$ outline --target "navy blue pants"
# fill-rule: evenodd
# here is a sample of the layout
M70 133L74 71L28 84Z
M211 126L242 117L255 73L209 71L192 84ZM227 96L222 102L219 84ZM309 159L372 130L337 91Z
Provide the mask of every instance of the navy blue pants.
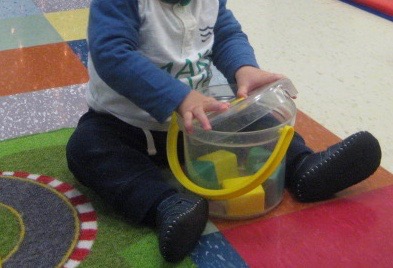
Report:
M142 129L127 124L113 116L90 110L82 116L75 131L67 144L67 159L69 168L77 180L94 191L108 203L134 223L142 223L150 209L165 197L178 190L174 187L167 183L162 173L162 167L168 167L166 152L166 132L151 131L157 151L157 155L149 156L147 152L147 143L145 134ZM311 152L300 135L296 134L287 153L286 161L287 179L293 171L297 158L306 153ZM183 142L179 141L179 150L182 150L181 146Z

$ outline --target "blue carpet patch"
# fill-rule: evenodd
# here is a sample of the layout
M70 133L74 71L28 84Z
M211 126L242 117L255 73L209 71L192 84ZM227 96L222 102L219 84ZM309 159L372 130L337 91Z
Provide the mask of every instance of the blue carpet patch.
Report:
M198 267L210 268L231 268L229 267L238 268L243 268L248 266L236 251L229 243L225 238L220 232L217 232L202 236L195 250L191 253L191 258Z

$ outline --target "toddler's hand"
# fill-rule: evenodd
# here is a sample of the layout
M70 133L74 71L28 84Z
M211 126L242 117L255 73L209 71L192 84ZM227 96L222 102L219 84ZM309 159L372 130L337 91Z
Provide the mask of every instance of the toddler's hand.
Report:
M206 112L219 111L224 111L229 107L229 103L225 103L218 101L212 97L208 97L194 90L192 90L183 101L177 109L178 113L182 116L187 133L191 134L193 131L193 125L192 123L193 119L197 119L200 123L203 129L207 130L211 130L211 126L206 114Z
M272 73L250 66L244 66L237 71L235 75L237 83L238 89L237 93L237 97L241 97L246 98L251 91L260 87L274 82L284 77L283 75Z

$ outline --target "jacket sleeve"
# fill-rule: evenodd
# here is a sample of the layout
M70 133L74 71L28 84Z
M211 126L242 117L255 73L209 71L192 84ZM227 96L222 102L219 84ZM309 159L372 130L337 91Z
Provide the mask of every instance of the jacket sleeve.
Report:
M219 0L219 10L217 22L214 29L215 39L213 47L213 62L219 71L221 71L230 83L235 83L235 72L241 67L246 65L251 66L258 67L253 48L251 47L246 34L242 31L241 26L234 16L232 12L226 8L226 4L227 0Z
M160 122L165 121L184 99L191 89L186 85L174 78L169 74L155 65L147 58L137 51L140 22L137 0L93 0L90 9L88 32L88 37L89 51L95 68L101 79L115 91L124 96L147 112Z

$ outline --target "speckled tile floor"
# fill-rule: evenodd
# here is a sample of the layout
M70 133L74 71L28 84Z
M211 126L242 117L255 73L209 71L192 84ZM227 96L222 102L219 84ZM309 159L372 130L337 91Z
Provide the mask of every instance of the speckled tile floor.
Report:
M336 200L321 204L299 204L287 195L282 204L267 217L261 220L230 223L223 221L213 221L204 238L206 243L226 243L227 249L233 250L232 261L238 267L315 267L317 263L321 267L392 267L393 235L389 224L393 219L393 204L391 199L393 180L393 130L389 114L393 114L393 22L339 1L329 0L308 1L304 0L292 1L257 0L243 1L230 0L227 5L237 16L254 47L261 66L268 70L284 74L292 80L300 93L296 103L300 111L296 126L313 149L321 149L359 130L368 130L380 140L383 153L382 166L370 179L341 193ZM86 68L87 57L86 28L89 9L89 0L1 0L0 8L0 140L67 127L73 127L86 109L84 94L88 79ZM219 261L194 255L193 260L201 267ZM224 80L218 75L213 82L220 83ZM287 228L294 231L288 236Z

